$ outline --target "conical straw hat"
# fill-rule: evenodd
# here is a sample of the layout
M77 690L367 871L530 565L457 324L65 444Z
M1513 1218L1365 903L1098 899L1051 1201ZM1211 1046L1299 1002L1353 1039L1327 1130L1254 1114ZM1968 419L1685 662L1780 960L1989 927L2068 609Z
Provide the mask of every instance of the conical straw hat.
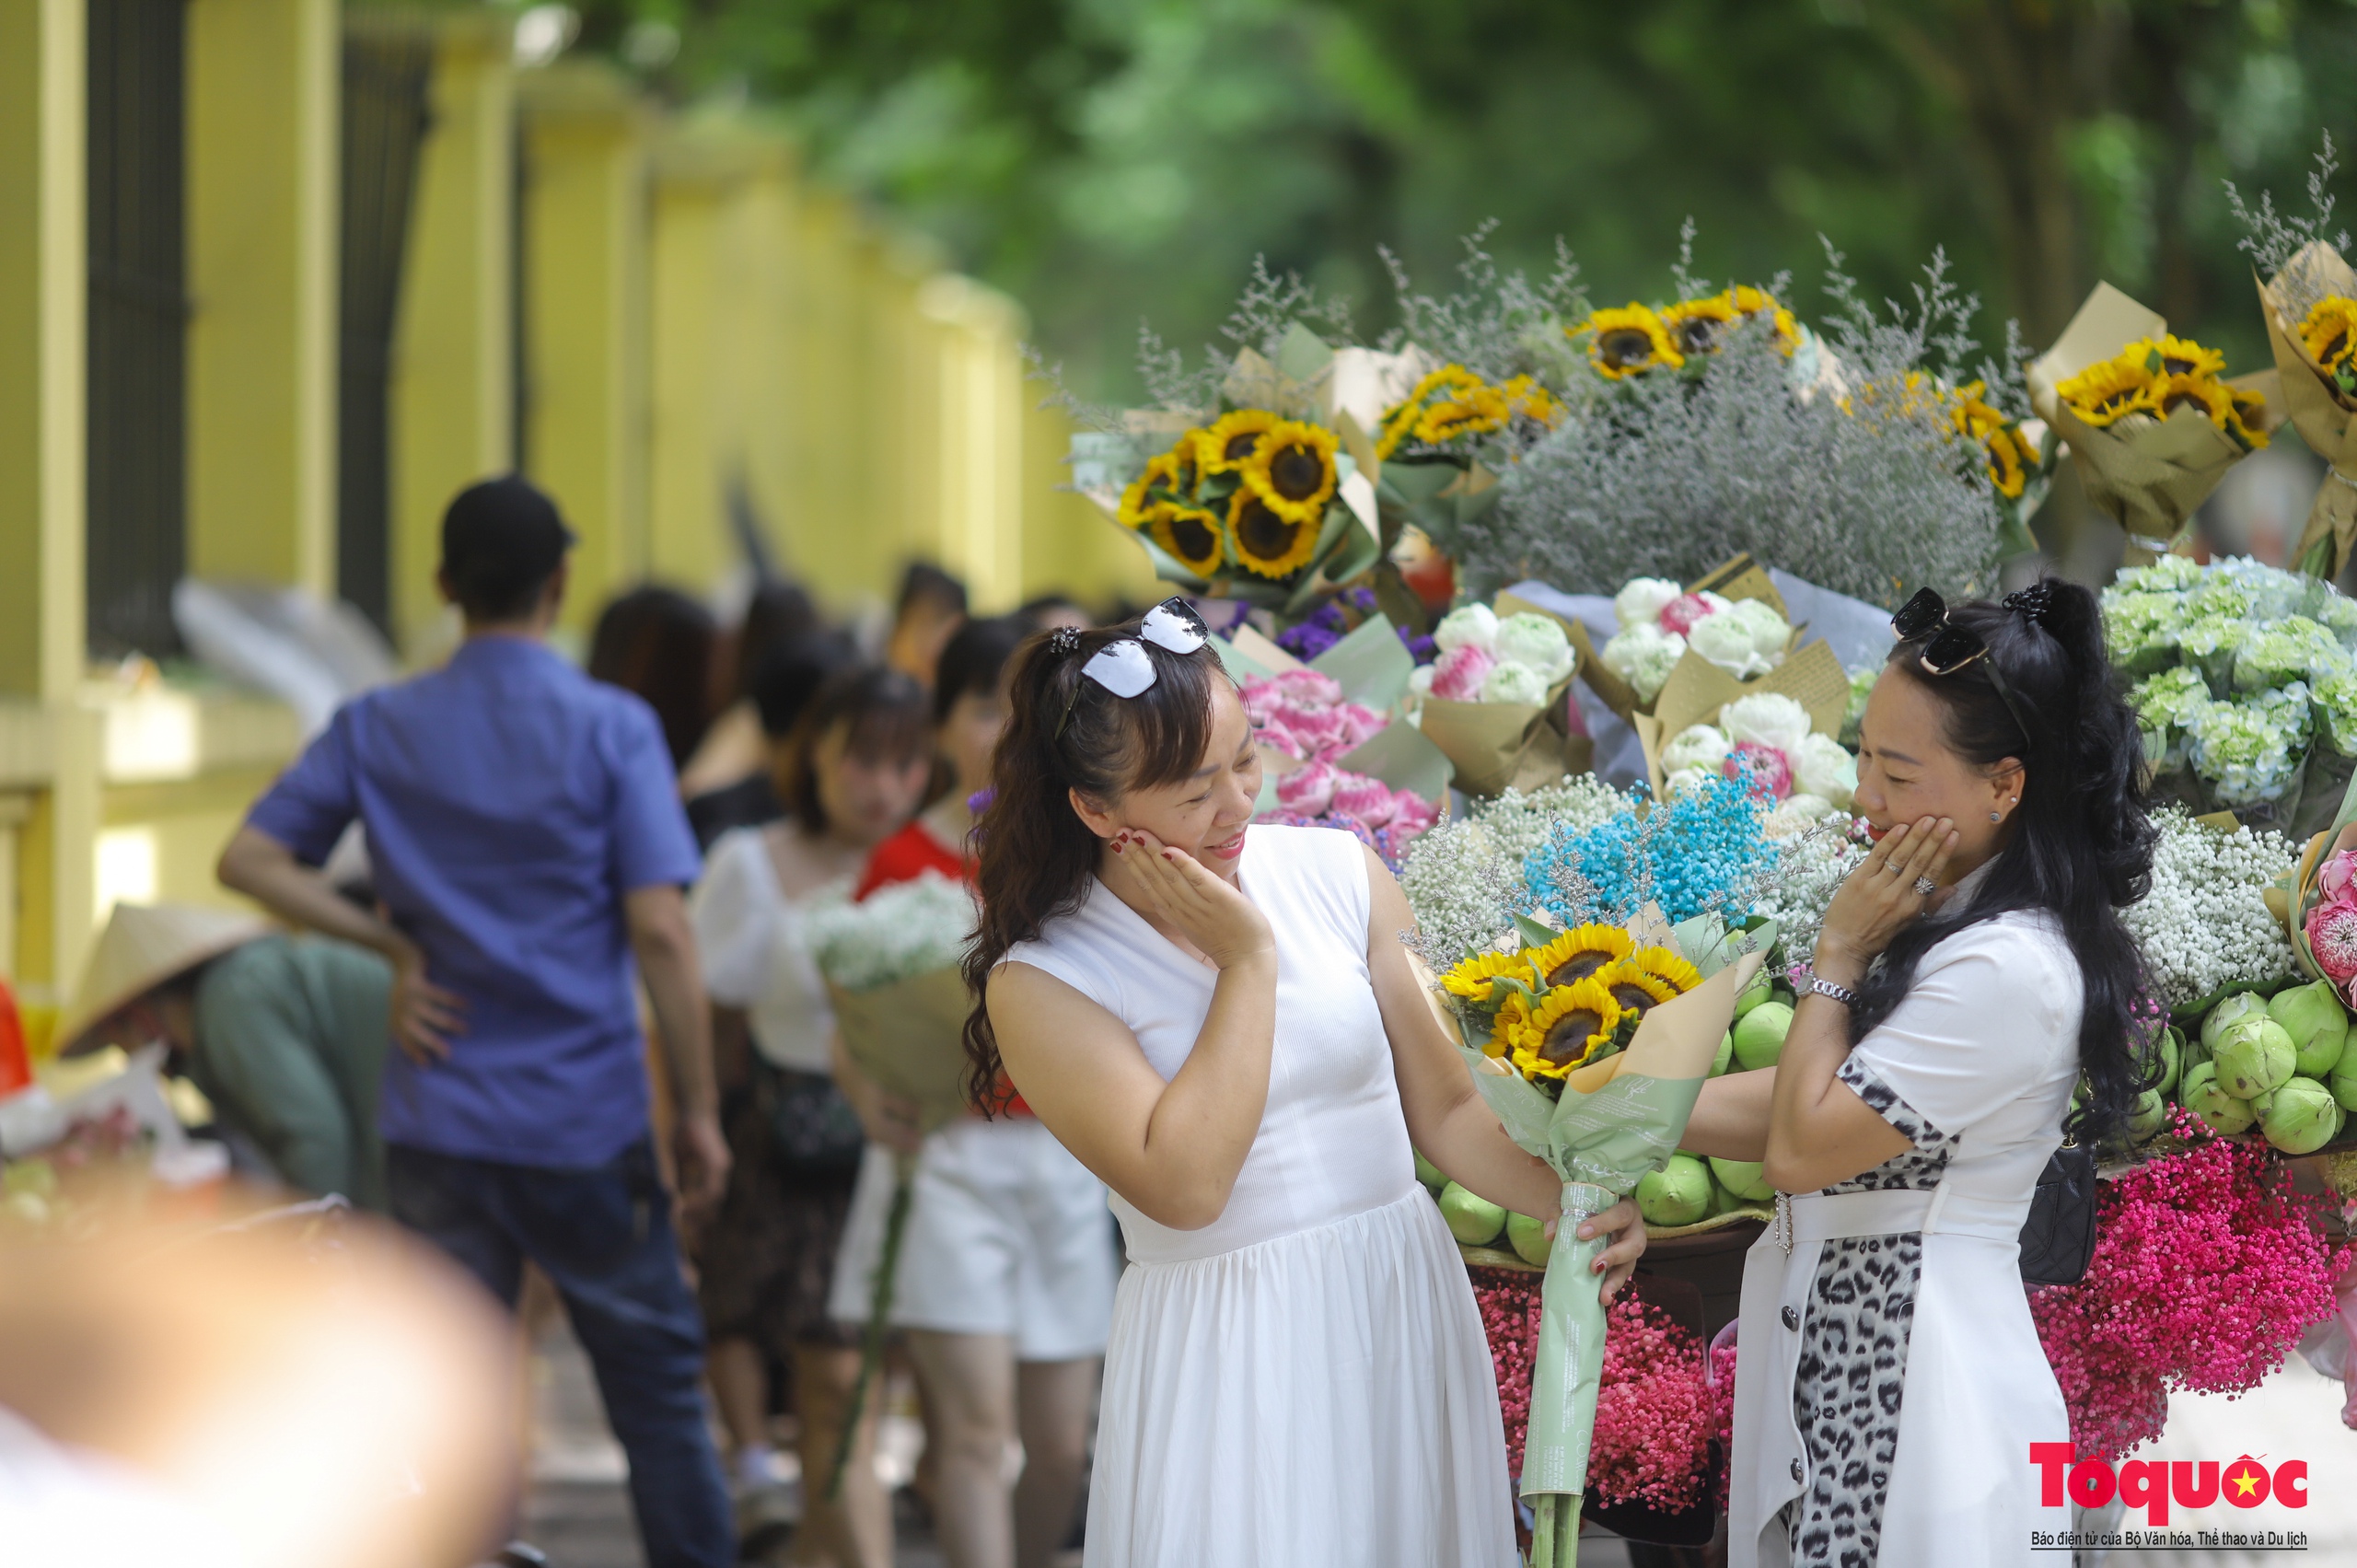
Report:
M55 1035L62 1051L72 1051L87 1031L145 993L226 951L269 933L273 928L259 917L243 912L186 904L137 905L118 903L91 954L73 1003Z

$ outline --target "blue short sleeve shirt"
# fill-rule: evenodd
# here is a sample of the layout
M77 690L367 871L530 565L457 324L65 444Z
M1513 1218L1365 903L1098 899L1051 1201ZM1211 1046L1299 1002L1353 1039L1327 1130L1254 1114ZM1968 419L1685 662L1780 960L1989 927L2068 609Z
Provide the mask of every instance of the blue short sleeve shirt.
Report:
M656 717L640 698L589 679L538 641L490 635L468 640L445 668L354 700L252 809L250 824L317 865L353 820L366 825L377 897L426 957L428 979L462 998L467 1024L446 1062L420 1067L397 1051L387 1058L379 1121L386 1141L457 1156L553 1168L601 1166L645 1132L649 1098L623 896L645 887L692 883L701 867Z

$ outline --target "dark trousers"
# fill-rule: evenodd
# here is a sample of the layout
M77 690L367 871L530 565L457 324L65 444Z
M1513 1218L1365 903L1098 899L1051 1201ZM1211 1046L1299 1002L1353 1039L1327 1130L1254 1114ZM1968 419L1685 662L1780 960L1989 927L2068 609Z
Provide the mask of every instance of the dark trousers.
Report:
M392 1215L449 1253L505 1305L515 1306L525 1260L537 1263L552 1282L596 1373L608 1419L627 1455L633 1505L649 1568L731 1568L737 1544L726 1490L707 1427L701 1384L705 1340L697 1304L685 1281L668 1195L659 1182L650 1144L643 1139L600 1168L543 1169L442 1155L403 1145L387 1147L387 1184Z

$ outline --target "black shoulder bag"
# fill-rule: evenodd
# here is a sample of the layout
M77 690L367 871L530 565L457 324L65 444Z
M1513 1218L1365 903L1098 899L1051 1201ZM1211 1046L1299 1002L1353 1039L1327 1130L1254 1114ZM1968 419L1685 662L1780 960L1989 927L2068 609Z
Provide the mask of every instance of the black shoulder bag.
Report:
M2067 1135L2040 1177L2019 1240L2019 1270L2025 1283L2033 1286L2074 1284L2083 1277L2091 1260L2096 1238L2096 1169L2092 1149Z

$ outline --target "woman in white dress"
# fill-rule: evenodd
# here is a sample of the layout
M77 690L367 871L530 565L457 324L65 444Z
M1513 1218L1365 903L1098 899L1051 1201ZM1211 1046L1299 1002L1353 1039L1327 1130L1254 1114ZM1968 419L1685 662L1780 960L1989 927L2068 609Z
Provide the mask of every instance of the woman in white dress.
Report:
M2123 1125L2141 1086L2141 959L2116 911L2145 889L2154 835L2141 798L2136 725L2110 685L2095 597L2076 585L2049 580L1996 603L1942 604L1926 589L1893 620L1900 639L1872 693L1862 729L1856 806L1880 841L1834 898L1778 1066L1708 1084L1686 1140L1698 1152L1759 1160L1780 1194L1780 1223L1750 1250L1742 1294L1730 1506L1730 1563L1965 1568L2031 1562L2031 1532L2067 1527L2062 1510L2041 1511L2031 1444L2070 1441L2068 1414L2026 1308L2016 1243L2042 1169L2065 1135L2097 1143Z
M1005 1073L1045 1125L1111 1189L1132 1260L1116 1298L1087 1525L1089 1568L1510 1568L1516 1551L1493 1372L1465 1271L1437 1211L1414 1180L1411 1144L1471 1190L1524 1213L1554 1214L1560 1183L1505 1137L1424 1002L1399 939L1413 922L1397 883L1354 839L1332 830L1249 827L1261 772L1242 703L1182 600L1120 627L1041 637L1021 654L981 837L981 928L967 970L983 998L968 1028L978 1099ZM1621 1233L1598 1260L1616 1286L1643 1247L1631 1203L1586 1221L1582 1234Z

